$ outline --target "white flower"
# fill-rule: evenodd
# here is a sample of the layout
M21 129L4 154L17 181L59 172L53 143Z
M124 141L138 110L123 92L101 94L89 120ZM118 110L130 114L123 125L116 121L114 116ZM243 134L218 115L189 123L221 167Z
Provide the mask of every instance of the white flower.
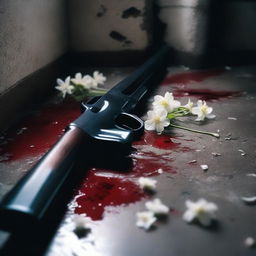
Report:
M193 107L191 111L191 113L198 116L196 119L196 121L202 121L206 118L212 119L216 116L210 113L213 111L213 108L208 106L205 101L199 100L198 99L197 106L198 107Z
M84 88L89 89L96 89L98 84L97 83L97 82L94 78L89 75L85 75L83 78L84 86Z
M192 112L192 109L194 104L190 99L189 97L188 103L185 105L183 106L186 108L191 112Z
M82 76L82 74L80 73L76 73L75 76L75 78L72 78L71 81L73 83L76 85L80 85L84 88L86 89L97 88L97 83L94 78L93 78L89 75Z
M145 129L150 131L155 130L159 133L160 133L165 129L163 128L169 126L170 122L167 118L167 111L162 109L155 109L157 110L149 111L147 112L148 118L149 119L145 121Z
M169 210L169 207L168 207L162 203L160 199L157 198L152 201L149 201L145 203L146 208L150 211L157 215L168 214Z
M140 177L138 181L139 185L142 189L145 189L153 191L156 189L156 185L157 181L153 179L149 178Z
M154 218L154 214L153 212L145 211L143 212L139 212L136 214L137 218L136 226L141 227L139 228L143 228L147 230L151 227L153 223L157 220L155 216Z
M208 202L204 199L200 199L196 202L193 202L189 200L188 199L185 203L187 208L188 208L183 215L183 219L187 222L189 223L196 219L203 225L205 226L209 226L211 224L212 218L216 217L215 216L215 213L218 209L217 205L213 203L209 202Z
M81 73L76 73L75 76L75 78L72 78L71 81L72 82L75 84L83 85L83 79L82 81L83 78Z
M57 81L58 86L54 87L58 90L61 91L63 98L65 98L66 94L72 94L72 92L74 88L70 83L70 76L68 76L65 80L65 81L62 80L58 78Z
M93 72L93 76L94 80L98 83L96 84L100 84L103 85L106 80L106 77L101 73L98 72L100 71L95 71Z
M173 110L177 108L181 105L179 101L174 100L173 94L168 92L166 92L164 97L159 95L156 95L154 98L154 102L152 103L154 108L157 109L163 109L167 111L167 113L169 113L173 111Z

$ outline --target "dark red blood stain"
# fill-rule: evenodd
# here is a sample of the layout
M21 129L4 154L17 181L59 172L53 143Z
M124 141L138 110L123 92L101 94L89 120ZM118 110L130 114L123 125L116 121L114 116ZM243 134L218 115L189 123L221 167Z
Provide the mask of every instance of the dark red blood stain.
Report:
M200 82L210 77L221 75L223 72L224 74L224 70L220 69L218 69L214 70L199 71L185 72L171 75L166 77L162 83L162 85L179 84L184 84L182 85L188 84L192 82Z
M189 150L190 148L182 147L181 143L172 142L172 137L168 135L158 135L153 132L145 132L140 141L134 143L134 147L138 147L136 152L132 156L134 164L130 171L125 173L118 173L111 170L96 169L92 172L90 171L80 191L85 195L77 197L77 201L80 206L75 209L75 213L85 213L94 220L98 220L103 217L106 206L111 206L126 205L140 200L146 196L146 195L138 186L134 179L138 177L159 175L157 170L162 167L164 172L175 173L171 166L171 160L164 157L171 152L164 153L144 150L143 147L148 146L157 149L183 151ZM80 114L80 108L78 103L74 102L64 102L57 105L49 105L45 107L38 113L28 117L7 134L7 144L2 145L1 154L7 154L11 157L5 161L15 160L27 157L42 155L55 143L59 136L63 133L63 129ZM112 173L109 177L100 175L101 171ZM20 134L17 134L17 131L25 127L27 128Z
M137 184L133 182L126 179L115 178L111 177L98 176L97 173L90 172L83 185L80 189L81 194L76 200L79 206L75 209L75 213L80 214L85 213L94 220L102 220L106 206L114 206L125 205L136 202L140 200L147 195L141 190Z
M180 98L181 97L187 97L189 96L198 98L198 99L210 101L213 100L218 100L222 98L227 98L241 95L240 92L233 91L219 90L213 90L202 88L190 88L193 86L193 82L201 82L208 78L215 76L221 75L225 70L207 70L205 71L196 71L180 73L172 75L166 77L162 83L162 85L172 85L172 90L174 97Z
M195 97L199 99L208 101L217 100L224 98L229 98L233 97L238 96L242 93L234 91L228 91L222 90L224 91L219 91L207 89L201 89L185 88L187 89L181 88L176 87L174 88L173 89L173 93L174 97L186 97L190 96Z
M160 134L160 135L155 132L145 131L143 136L142 136L141 140L134 142L134 145L147 145L152 146L156 148L170 150L175 150L185 152L190 151L190 148L182 146L180 142L175 142L173 141L174 139L177 140L177 138L173 136L165 134Z
M17 160L26 157L37 156L45 153L57 140L59 136L63 133L63 129L80 114L80 108L77 102L70 101L68 102L64 101L63 103L55 105L49 105L45 107L38 113L29 116L12 129L5 137L7 143L3 145L0 150L1 155L5 154L10 157L6 160L2 161L6 161ZM21 134L17 134L20 130Z
M148 177L155 176L159 175L158 170L161 169L165 172L171 173L173 174L177 173L174 169L171 164L172 160L168 158L168 159L164 157L168 155L166 154L161 154L161 155L150 152L151 153L147 153L143 152L145 153L141 153L139 158L136 158L136 156L134 156L134 167L133 167L131 172L131 176L138 177L145 176L143 177Z
M112 206L125 205L139 201L147 195L145 194L134 181L134 178L160 175L158 171L161 168L165 172L172 173L176 173L171 164L171 159L165 157L170 154L170 150L180 151L187 151L192 149L182 146L180 142L172 142L173 137L169 135L158 135L155 133L146 131L139 141L133 143L137 150L132 156L134 163L133 167L131 168L129 172L116 172L112 170L104 169L92 169L89 173L84 183L79 191L76 202L80 205L75 209L75 213L82 214L80 213L85 213L94 220L99 220L103 218L107 206ZM148 151L143 146L148 146L157 150ZM156 152L159 150L164 150L164 152Z

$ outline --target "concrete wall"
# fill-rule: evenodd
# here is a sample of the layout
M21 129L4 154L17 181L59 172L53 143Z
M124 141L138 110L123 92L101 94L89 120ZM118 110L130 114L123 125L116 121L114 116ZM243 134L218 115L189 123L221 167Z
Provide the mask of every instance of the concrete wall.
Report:
M69 1L70 31L71 50L75 52L96 51L111 51L134 50L143 50L151 43L152 13L152 0L104 0L100 1L92 0L74 0Z
M0 3L0 94L20 80L37 70L52 62L67 51L67 16L66 18L67 9L66 0L1 0Z
M159 17L167 26L164 40L169 46L178 51L190 54L195 56L200 55L204 53L206 47L207 39L208 13L209 0L159 0L157 1L160 8L160 12Z

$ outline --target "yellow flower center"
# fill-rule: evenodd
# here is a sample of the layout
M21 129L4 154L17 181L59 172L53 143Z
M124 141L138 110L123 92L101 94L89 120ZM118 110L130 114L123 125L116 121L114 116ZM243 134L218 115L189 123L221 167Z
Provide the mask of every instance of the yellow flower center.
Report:
M201 112L206 115L207 113L208 107L203 105L201 108Z
M160 104L165 107L169 107L167 106L169 105L167 100L163 99L164 100L161 100Z
M200 207L199 206L196 210L197 215L200 215L204 213L205 212L204 208Z
M156 123L160 123L160 118L161 117L157 116L155 117L154 118L154 122Z

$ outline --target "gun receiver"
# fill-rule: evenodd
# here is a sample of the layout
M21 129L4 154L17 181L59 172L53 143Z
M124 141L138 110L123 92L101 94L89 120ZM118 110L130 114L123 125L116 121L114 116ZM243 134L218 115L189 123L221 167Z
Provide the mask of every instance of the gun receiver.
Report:
M47 215L50 210L56 206L56 199L61 200L61 193L70 179L80 175L77 166L81 164L86 151L94 143L99 141L108 144L113 144L122 149L126 149L130 147L134 138L143 132L143 123L139 118L132 114L132 112L152 85L152 81L157 73L165 67L165 61L168 51L168 47L163 47L143 65L128 77L119 83L112 89L103 96L99 98L84 104L84 111L78 119L71 123L64 134L48 153L28 172L8 194L3 200L0 206L0 227L8 231L12 230L40 226L47 219ZM84 170L84 162L82 165Z

